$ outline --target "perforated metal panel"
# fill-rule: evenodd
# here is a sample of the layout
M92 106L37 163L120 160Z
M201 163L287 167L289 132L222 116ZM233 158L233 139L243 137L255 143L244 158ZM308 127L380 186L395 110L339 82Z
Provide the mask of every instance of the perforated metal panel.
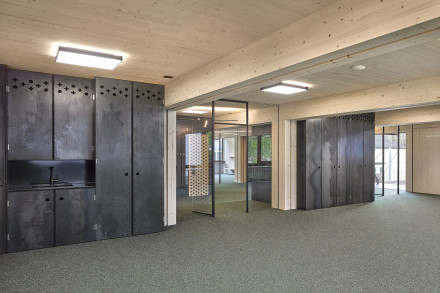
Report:
M10 146L8 157L9 160L52 160L52 76L48 74L39 73L15 70L8 70L8 83L10 90L8 97L8 142Z
M209 166L208 143L207 134L195 133L197 134L188 134L189 152L188 151L189 156L188 161L190 166L189 175L189 196L192 197L204 196L209 195Z
M163 102L164 86L158 85L133 82L133 148L133 234L136 235L162 231L164 224L163 220L164 214L164 107Z
M54 75L54 156L56 160L81 159L86 160L90 160L94 159L94 103L93 99L94 85L94 80Z
M132 198L131 149L131 82L127 81L100 78L96 78L96 155L97 159L96 172L97 218L99 227L97 239L103 239L127 236L131 235L132 231Z

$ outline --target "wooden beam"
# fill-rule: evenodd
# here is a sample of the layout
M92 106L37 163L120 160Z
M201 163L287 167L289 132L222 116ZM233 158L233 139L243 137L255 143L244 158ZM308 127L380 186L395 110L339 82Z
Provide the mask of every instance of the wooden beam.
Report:
M167 93L166 104L168 108L182 105L192 99L201 100L215 96L219 97L222 93L239 89L258 82L288 72L301 71L326 62L375 47L382 46L401 39L439 27L438 12L440 8L440 1L428 0L404 2L400 0L374 1L352 0L342 0L256 42L202 67L167 84Z
M167 110L167 122L166 126L167 132L167 139L166 144L167 148L166 153L166 170L167 178L166 182L165 205L165 225L167 226L176 225L176 194L177 192L176 187L177 183L176 174L176 164L177 162L176 157L177 153L176 148L176 111Z
M301 101L284 105L280 109L280 120L291 120L306 119L315 117L332 116L351 113L363 113L414 107L440 104L440 76L436 76L430 78L399 83L353 92L326 97L315 99Z
M404 125L405 124L414 124L436 122L440 122L440 105L438 106L418 107L414 108L394 110L388 111L384 111L376 113L376 121L375 119L376 126Z

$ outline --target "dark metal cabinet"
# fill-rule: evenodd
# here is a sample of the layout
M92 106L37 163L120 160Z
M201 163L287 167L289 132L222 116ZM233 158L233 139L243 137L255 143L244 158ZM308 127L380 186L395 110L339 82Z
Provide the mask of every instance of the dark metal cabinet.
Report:
M347 190L348 166L348 162L349 158L348 154L349 150L348 145L349 139L348 134L347 123L348 119L344 116L345 117L338 117L338 135L337 164L337 206L347 205L347 196L348 188Z
M332 117L328 118L323 118L322 121L322 208L332 207L336 206L337 194L337 140L338 118Z
M96 90L96 156L97 160L96 171L97 220L98 224L98 230L97 239L105 239L132 235L132 191L131 156L132 138L131 134L132 122L131 118L132 106L131 100L132 96L131 87L131 82L111 79L97 78L95 82Z
M363 119L362 115L352 115L347 122L348 128L349 143L348 141L349 149L349 153L348 166L349 170L348 183L348 199L347 197L348 204L354 204L362 202L363 184L363 137L364 139L363 130Z
M90 160L94 160L94 102L93 98L94 90L94 80L86 79L54 75L54 160L61 160L77 159Z
M6 192L5 194L6 176L6 66L0 64L0 254L5 253L6 251L6 209L5 200Z
M363 202L369 202L374 201L374 197L375 175L374 171L375 165L375 113L364 114L363 133L364 138L363 145L364 143L363 150L364 151L363 158L364 165L363 176Z
M164 106L163 102L164 92L164 87L160 85L156 85L139 83L133 82L133 127L132 131L133 139L133 235L149 233L162 231L164 226L164 145Z
M8 252L14 252L42 248L50 247L54 245L53 214L54 208L53 191L47 191L8 192L7 225L8 240L7 243Z
M84 189L73 189L59 190L55 191L56 211L56 232L56 246L92 241L96 240L95 231L95 202L94 200L95 188L86 188Z
M48 160L52 159L52 76L49 74L12 70L8 70L8 85L10 90L8 96L8 141L9 145L8 160Z
M298 182L298 204L299 208L309 210L322 208L322 176L321 161L322 147L321 143L322 135L321 131L322 125L321 119L312 119L304 121L299 121L297 126L298 144L298 170L297 174Z
M345 116L330 118L315 119L297 122L297 157L298 163L297 176L298 180L297 184L298 208L307 210L374 201L374 113L369 114Z

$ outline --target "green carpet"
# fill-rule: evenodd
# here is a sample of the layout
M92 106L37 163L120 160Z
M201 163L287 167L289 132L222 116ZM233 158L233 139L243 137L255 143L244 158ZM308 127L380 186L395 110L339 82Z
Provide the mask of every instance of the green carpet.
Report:
M182 222L161 233L31 251L0 256L0 282L1 292L440 292L440 196L405 194L375 198L377 202L311 211L294 211L264 210L247 214L233 211L218 214L218 218L202 217ZM241 202L226 204L240 207L236 210L241 210Z
M219 184L218 175L215 176L216 181L215 192L216 216L223 215L225 216L230 214L239 213L246 213L246 187L245 183L238 183L234 182L234 175L222 175L221 184ZM194 213L193 210L199 211L201 210L210 213L212 209L201 208L193 207L193 198L189 197L179 196L177 198L177 221L178 223L207 216ZM249 200L249 211L252 212L259 211L267 209L271 209L271 204L267 203ZM212 197L209 197L209 204L212 205ZM183 189L179 192L183 195L185 195Z

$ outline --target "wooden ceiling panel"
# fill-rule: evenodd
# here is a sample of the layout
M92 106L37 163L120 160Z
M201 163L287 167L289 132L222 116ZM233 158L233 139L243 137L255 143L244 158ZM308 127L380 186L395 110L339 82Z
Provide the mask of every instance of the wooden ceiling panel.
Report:
M37 0L0 0L0 62L13 68L87 77L101 76L164 84L163 74L178 77L259 39L337 1L333 0L312 1L308 0L266 0L262 1L246 0L239 1L227 0L223 1L211 0L165 0L161 1L129 0L112 1L104 0L80 0L76 1L58 0L45 1ZM126 60L114 71L98 70L79 68L54 63L54 47L57 42L121 52L127 54Z
M376 87L412 80L422 79L434 76L440 75L440 41L436 40L367 59L350 64L338 66L333 68L316 73L309 74L300 78L290 78L286 76L281 79L286 80L291 79L311 85L309 91L292 95L283 95L261 92L258 85L256 85L246 93L227 98L229 99L247 101L251 102L278 105L285 104L301 100L311 99ZM356 64L361 64L367 67L364 71L355 71L350 68Z

